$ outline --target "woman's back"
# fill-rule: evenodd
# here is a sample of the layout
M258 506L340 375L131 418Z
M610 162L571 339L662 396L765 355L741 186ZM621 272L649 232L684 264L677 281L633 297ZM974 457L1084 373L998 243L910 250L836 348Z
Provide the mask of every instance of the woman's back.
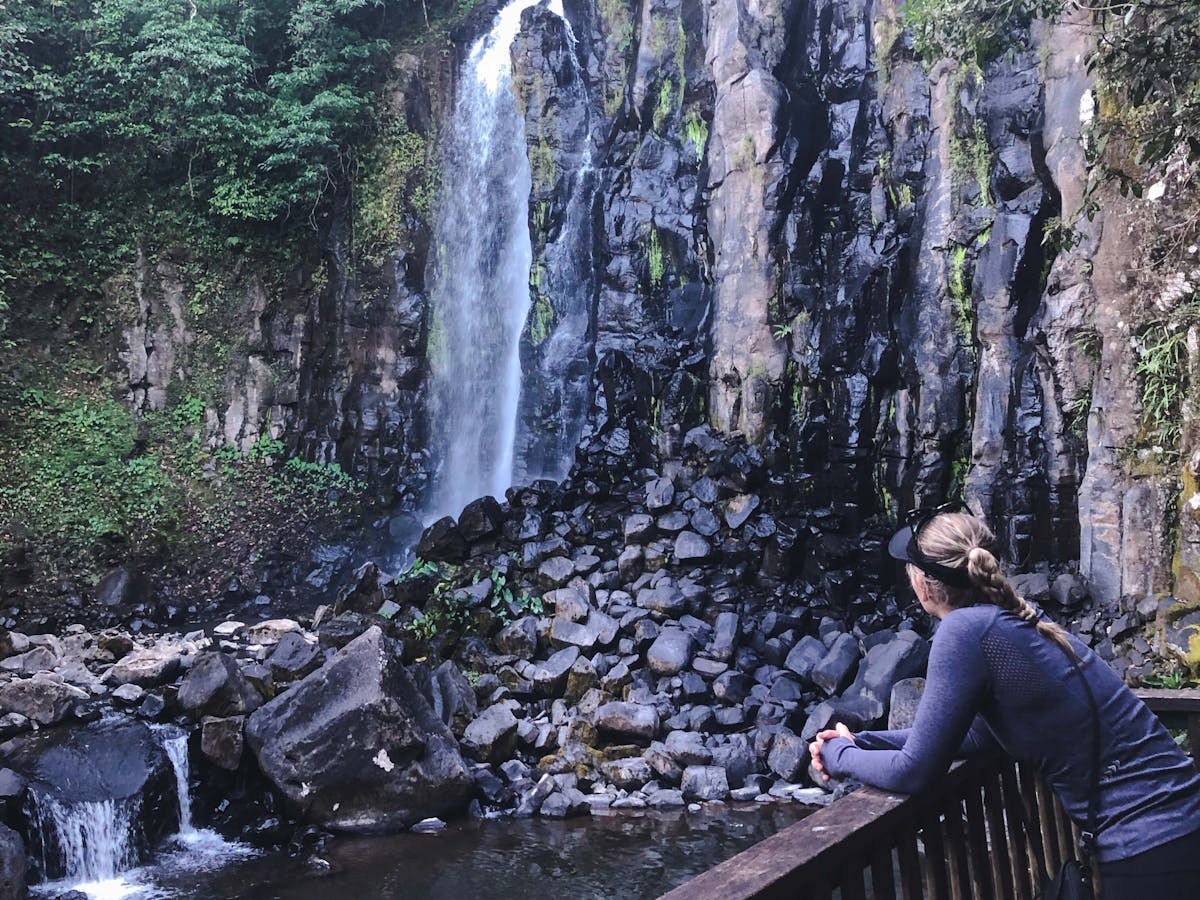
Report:
M1088 793L1092 782L1093 714L1078 673L1086 676L1100 716L1100 798L1098 822L1098 851L1101 858L1119 859L1200 828L1200 775L1153 713L1124 684L1117 674L1081 641L1070 639L1080 660L1078 672L1060 646L1040 636L1031 623L991 606L977 606L954 611L944 619L938 639L979 646L990 684L979 711L1000 745L1013 756L1036 763L1059 795L1068 814L1078 822L1086 821Z

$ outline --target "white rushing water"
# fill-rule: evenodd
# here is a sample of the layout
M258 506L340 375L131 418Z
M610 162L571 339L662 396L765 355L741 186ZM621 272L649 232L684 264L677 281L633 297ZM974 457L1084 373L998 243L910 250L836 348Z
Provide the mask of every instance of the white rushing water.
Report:
M34 895L52 897L71 891L80 891L92 900L156 900L173 896L175 891L157 882L179 880L180 874L212 870L236 858L254 855L252 848L227 841L214 831L194 828L189 783L188 736L174 727L163 727L157 730L175 776L179 813L179 829L150 866L139 867L139 818L143 811L140 800L64 803L43 793L32 796L34 821L42 835L56 835L49 847L43 846L42 871L64 871L62 879L35 886ZM53 860L45 858L47 853L57 853Z
M34 821L41 834L54 836L56 843L42 846L42 865L44 870L64 870L67 882L99 882L112 879L138 863L133 831L140 812L140 805L136 800L65 803L46 794L36 793L32 798Z
M431 272L430 387L431 444L436 462L433 487L426 506L426 519L458 514L472 499L489 494L500 498L513 481L514 451L522 376L519 346L530 304L529 279L533 253L527 217L532 175L526 149L524 123L512 89L511 45L519 32L521 13L539 0L514 0L499 12L490 31L474 43L464 64L443 150L443 194L435 221L436 263ZM560 0L550 7L561 16Z

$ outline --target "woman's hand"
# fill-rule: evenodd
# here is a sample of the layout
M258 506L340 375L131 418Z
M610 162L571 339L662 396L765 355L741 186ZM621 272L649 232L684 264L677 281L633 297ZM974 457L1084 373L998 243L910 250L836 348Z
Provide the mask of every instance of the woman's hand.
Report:
M824 781L829 781L830 777L825 771L820 755L824 741L836 738L846 738L854 743L855 737L845 724L838 722L833 729L825 730L818 733L815 740L810 744L809 749L813 768L820 773Z

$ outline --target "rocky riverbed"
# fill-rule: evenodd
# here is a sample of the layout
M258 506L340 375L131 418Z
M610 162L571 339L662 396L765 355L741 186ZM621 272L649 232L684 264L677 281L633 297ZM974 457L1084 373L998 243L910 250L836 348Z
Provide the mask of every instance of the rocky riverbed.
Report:
M927 623L891 591L882 541L887 525L867 526L860 540L834 542L819 526L838 511L821 507L796 515L793 484L770 478L761 452L702 430L660 437L658 458L631 453L633 420L614 418L583 446L569 479L510 490L504 503L486 497L426 529L411 569L395 577L368 563L328 604L301 618L231 619L181 635L69 626L61 635L0 635L0 793L7 878L20 881L28 852L33 877L60 877L63 845L39 807L137 799L128 858L139 859L178 823L166 756L149 725L173 723L187 730L198 818L247 843L312 852L327 832L373 833L428 827L463 814L559 818L606 810L668 809L731 801L827 803L830 795L808 780L806 742L835 719L862 729L911 713L929 649ZM1147 670L1155 649L1167 654L1187 620L1170 622L1171 600L1128 602L1115 619L1084 608L1077 627L1132 679ZM1050 608L1078 612L1085 600L1070 572L1019 575L1021 588Z

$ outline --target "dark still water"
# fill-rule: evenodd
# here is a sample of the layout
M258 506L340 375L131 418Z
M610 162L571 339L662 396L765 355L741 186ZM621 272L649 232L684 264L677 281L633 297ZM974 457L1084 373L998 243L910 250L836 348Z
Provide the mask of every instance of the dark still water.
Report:
M581 898L651 899L804 817L810 810L798 804L720 806L695 813L621 812L565 821L507 820L456 823L437 833L335 839L319 854L331 867L319 872L303 860L269 855L231 861L209 872L147 871L159 897L255 900L367 900L371 898L411 898L415 900L471 900L477 898L553 897L562 900Z

